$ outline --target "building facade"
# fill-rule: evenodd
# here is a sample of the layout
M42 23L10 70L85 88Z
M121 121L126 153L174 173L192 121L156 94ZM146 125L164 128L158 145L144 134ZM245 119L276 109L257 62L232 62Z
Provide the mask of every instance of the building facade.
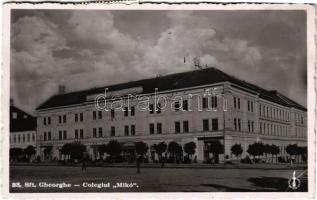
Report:
M150 146L162 142L168 143L174 141L182 145L194 141L196 145L195 157L199 163L211 157L207 150L213 142L220 141L224 146L225 155L229 158L233 157L230 150L233 144L241 144L243 148L243 156L247 155L248 145L259 141L265 144L276 144L280 149L280 156L286 155L285 147L290 144L297 144L301 146L307 146L307 113L305 108L276 91L269 91L231 76L215 68L207 68L205 69L197 70L114 85L75 92L56 94L37 108L37 151L43 158L47 148L51 149L50 153L53 158L62 159L61 148L64 144L78 141L85 145L91 158L96 159L100 158L98 151L98 146L106 144L111 140L116 140L122 144L125 154L134 154L133 144L141 140ZM147 155L153 154L150 147ZM99 99L98 108L95 99Z
M18 108L11 103L10 108L10 148L19 148L24 149L28 146L32 145L35 149L36 145L36 118Z

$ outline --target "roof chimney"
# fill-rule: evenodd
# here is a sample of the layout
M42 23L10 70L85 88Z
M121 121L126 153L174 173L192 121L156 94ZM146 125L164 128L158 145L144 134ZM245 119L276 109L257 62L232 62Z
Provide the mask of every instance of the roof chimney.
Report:
M59 85L58 88L58 94L64 94L66 92L66 88L65 85Z

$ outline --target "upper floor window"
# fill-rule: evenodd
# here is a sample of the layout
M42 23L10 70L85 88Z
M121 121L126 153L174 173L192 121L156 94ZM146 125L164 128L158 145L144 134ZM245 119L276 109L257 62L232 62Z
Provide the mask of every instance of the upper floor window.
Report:
M135 114L135 107L133 105L131 108L131 116L134 116Z
M182 106L184 111L188 111L188 100L183 100L183 105Z
M98 111L98 119L102 119L102 111Z
M212 96L212 100L211 98L212 102L212 108L217 108L218 103L217 96Z
M67 118L66 115L63 115L63 123L66 123L67 122Z
M75 117L75 122L78 122L78 114L76 112Z
M135 125L131 125L131 135L134 136L135 134Z
M112 121L115 117L115 110L113 109L111 109L111 119Z
M203 131L209 131L209 120L208 119L204 119L203 122Z
M48 140L51 140L51 132L49 130L48 135ZM29 139L29 134L28 136L28 141Z
M218 129L218 118L213 118L212 121L212 129L213 131L217 131Z
M128 116L128 111L129 113L128 107L125 107L124 110L124 116Z
M63 131L59 131L59 140L62 140L63 139L62 132Z
M183 121L183 131L184 133L188 133L189 131L189 122L187 121Z
M149 125L149 130L150 134L154 134L154 124L152 123L150 124Z
M93 128L93 137L96 138L97 136L97 128Z
M99 127L98 130L98 137L102 137L103 135L103 131L101 127Z
M150 114L153 114L154 112L154 104L150 104L149 106L149 110Z
M162 132L162 123L157 123L157 134L161 134Z
M65 129L63 132L63 139L66 140L67 138L67 131Z
M180 102L175 102L174 104L174 108L176 112L180 110Z
M80 120L82 123L83 119L83 113L80 113Z
M78 129L75 129L75 139L78 139L79 138Z
M93 120L96 120L97 116L97 115L96 111L93 111Z
M159 102L156 106L156 113L161 113L161 104Z
M175 122L175 133L180 133L180 122Z
M116 132L115 127L113 125L111 128L111 136L115 136Z
M130 126L126 125L124 127L125 136L129 136L129 127Z
M83 129L80 129L80 139L83 139L84 138L84 134Z
M209 107L208 102L208 98L207 97L203 97L202 100L202 108L205 109Z
M51 117L48 117L48 125L52 124L51 123Z
M47 125L47 121L45 116L43 119L43 124L46 125Z

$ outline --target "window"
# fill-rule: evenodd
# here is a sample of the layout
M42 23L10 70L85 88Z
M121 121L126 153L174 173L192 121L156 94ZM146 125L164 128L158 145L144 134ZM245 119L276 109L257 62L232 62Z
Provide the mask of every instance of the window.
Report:
M237 130L237 120L238 119L234 118L234 130Z
M18 141L20 144L21 139L20 135L18 135Z
M84 129L80 129L80 139L83 139L84 136L82 135L84 135L83 130Z
M238 119L238 130L241 131L241 119Z
M62 140L62 131L59 131L59 140Z
M260 132L262 135L262 122L260 122Z
M98 119L102 119L102 111L98 111Z
M162 123L157 123L157 134L162 134Z
M125 107L124 110L124 116L128 116L128 107Z
M44 132L44 141L48 140L47 139L47 134L48 133ZM24 136L24 135L23 134L23 136Z
M125 136L129 136L129 126L125 125L124 128Z
M25 143L25 135L23 133L22 137L23 135L23 143Z
M180 133L180 122L175 122L175 133Z
M189 122L187 121L183 121L183 131L184 133L188 133L189 131Z
M78 114L76 112L75 117L75 122L78 122Z
M135 116L135 107L132 106L131 109L131 116Z
M96 120L97 116L97 115L96 111L93 111L93 120Z
M131 135L134 136L135 134L135 125L131 125Z
M240 98L238 98L238 109L242 108L240 106Z
M46 125L47 124L46 119L46 117L44 117L43 120L43 124Z
M184 111L188 111L188 100L183 100L183 106L182 106Z
M180 109L180 102L175 102L174 107L175 107L175 111L178 112Z
M209 120L208 119L204 119L203 122L203 131L209 131Z
M64 140L67 139L67 131L65 129L63 132L63 138Z
M48 132L48 140L51 140L51 132ZM28 141L29 139L29 134L28 136Z
M254 132L254 121L252 121L251 124L251 131Z
M248 120L248 132L251 132L251 129L250 120Z
M262 115L262 111L261 104L259 106L259 111L260 117Z
M149 126L149 128L150 134L154 134L154 124L152 122Z
M218 120L219 119L216 118L212 119L212 129L213 131L217 131L218 129Z
M115 113L114 109L111 109L111 119L112 121L115 117Z
M202 105L203 109L209 108L208 107L208 98L207 97L203 97L202 100Z
M80 120L82 123L83 119L83 113L80 113Z
M59 122L61 125L62 121L62 116L59 116Z
M301 115L301 123L303 126L304 122L304 119Z
M14 135L14 143L16 143L16 135Z
M250 101L248 101L247 104L248 111L250 111Z
M78 131L79 130L75 129L75 139L78 139Z
M97 129L95 128L93 128L93 137L96 138L97 136Z
M234 108L237 108L237 104L236 97L234 97Z
M157 108L156 112L158 113L161 113L161 104L159 103L158 102L157 106L156 110Z
M48 117L48 123L50 126L51 122L51 117Z
M115 136L115 131L116 133L115 128L113 125L111 128L111 136Z
M101 127L99 127L98 130L98 137L102 137L103 136L103 132Z
M154 112L154 105L152 104L149 105L149 110L150 114L153 114Z
M67 119L66 121L66 115L64 115L63 118L63 123L66 123Z
M217 96L212 96L212 108L217 108Z
M27 134L27 142L30 142L30 134ZM50 134L48 135L50 136ZM50 137L49 138L50 141ZM50 133L50 132L49 131L49 133Z

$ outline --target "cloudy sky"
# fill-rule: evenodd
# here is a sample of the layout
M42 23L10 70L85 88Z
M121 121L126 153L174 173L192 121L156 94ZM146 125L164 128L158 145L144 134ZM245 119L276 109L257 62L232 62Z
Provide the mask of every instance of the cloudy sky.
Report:
M178 72L193 69L192 58L199 57L203 65L213 66L225 72L268 89L276 89L287 96L306 106L306 15L304 11L94 11L72 10L13 10L11 18L11 96L14 100L16 105L32 113L37 106L51 96L57 93L59 84L65 84L67 91L72 91L150 77Z

